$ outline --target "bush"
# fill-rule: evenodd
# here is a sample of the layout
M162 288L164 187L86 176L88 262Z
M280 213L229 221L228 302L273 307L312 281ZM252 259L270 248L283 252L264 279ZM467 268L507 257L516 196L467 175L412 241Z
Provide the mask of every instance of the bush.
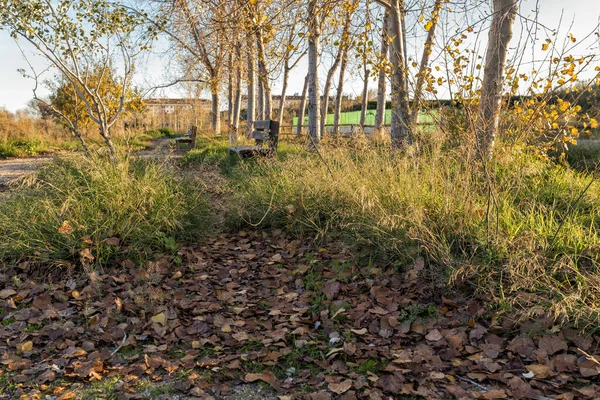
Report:
M592 180L590 176L508 148L490 168L490 181L458 151L440 151L439 146L417 156L403 155L384 150L322 149L323 161L316 155L291 155L279 163L261 162L252 168L243 164L235 170L236 182L233 220L240 225L260 223L260 227L282 228L297 233L309 233L319 238L342 237L354 244L371 258L383 259L401 266L421 254L428 262L430 275L438 283L474 282L478 290L491 294L506 306L519 305L523 310L536 306L531 310L543 309L584 322L600 323L600 308L597 295L600 291L600 252L597 247L600 216L599 184L595 180L577 203L577 198Z
M204 233L207 226L207 207L200 193L186 182L179 179L165 165L149 161L125 158L114 162L101 157L91 158L74 156L67 158L56 158L52 164L40 171L33 181L14 191L9 198L0 203L0 262L12 262L27 260L39 263L56 264L64 260L77 261L89 249L95 259L94 266L100 266L117 259L127 258L144 260L152 257L156 253L175 252L175 240L195 240ZM115 245L115 238L119 239L119 244Z

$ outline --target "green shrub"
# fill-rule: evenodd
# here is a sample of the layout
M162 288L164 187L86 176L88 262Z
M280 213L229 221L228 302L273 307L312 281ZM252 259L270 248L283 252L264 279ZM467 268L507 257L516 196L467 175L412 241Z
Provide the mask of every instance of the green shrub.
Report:
M580 200L576 201L593 178L589 175L507 148L489 168L490 179L486 180L482 171L457 150L429 149L418 156L401 154L379 149L338 149L322 148L322 159L316 154L293 154L278 162L260 160L253 166L243 163L234 170L235 186L233 202L235 207L230 218L238 227L246 225L268 228L281 228L322 238L338 237L345 238L372 258L377 257L402 266L421 254L428 262L428 273L439 282L474 282L479 290L497 297L501 301L540 311L538 307L584 322L600 323L600 270L598 245L600 220L600 183L594 182Z
M175 251L174 241L198 239L207 229L207 206L201 194L188 183L177 178L175 173L162 164L145 160L123 159L114 162L102 157L89 158L74 156L67 158L58 158L51 164L39 172L33 181L14 191L9 198L0 203L0 262L12 262L23 260L53 264L66 260L79 261L80 252L89 249L95 258L94 266L103 265L116 258L147 259L158 253L171 253ZM119 238L120 244L116 246L113 239L106 241L110 238Z

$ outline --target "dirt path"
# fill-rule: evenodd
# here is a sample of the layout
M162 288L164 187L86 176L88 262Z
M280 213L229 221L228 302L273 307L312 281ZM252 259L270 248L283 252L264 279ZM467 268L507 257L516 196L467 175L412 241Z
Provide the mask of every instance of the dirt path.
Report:
M13 180L32 173L49 162L52 158L52 156L39 156L35 157L0 160L0 186Z
M5 159L0 159L0 191L4 188L12 181L33 173L51 161L54 156L36 156L32 157ZM136 152L134 156L143 158L166 159L181 157L182 153L177 153L173 150L171 145L175 139L168 138L158 140L153 143L151 148Z

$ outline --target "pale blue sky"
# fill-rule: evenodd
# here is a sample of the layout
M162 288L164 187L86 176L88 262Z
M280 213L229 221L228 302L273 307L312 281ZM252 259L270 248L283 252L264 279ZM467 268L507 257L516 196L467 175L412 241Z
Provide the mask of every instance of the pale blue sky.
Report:
M563 34L567 30L573 21L572 33L579 39L591 31L598 23L600 16L600 0L572 0L568 2L561 0L524 0L521 5L520 12L523 16L532 18L534 15L533 11L537 2L540 8L539 22L551 28L556 28L562 12L563 16ZM12 111L26 107L27 103L32 97L32 81L22 76L17 70L28 67L17 46L5 31L0 31L0 106ZM136 78L138 85L150 81L149 76L160 79L164 67L160 58L155 58L142 69L138 68L144 75ZM305 63L301 63L292 77L288 91L289 95L301 91L305 72ZM586 49L582 48L579 52L589 54L593 52L600 56L598 48L599 39L589 42L590 47ZM36 61L36 67L41 66L41 60ZM279 90L276 82L275 87L275 94ZM519 29L517 25L515 36L517 37ZM350 88L346 92L353 92ZM515 37L512 44L516 43ZM357 93L360 89L353 91Z

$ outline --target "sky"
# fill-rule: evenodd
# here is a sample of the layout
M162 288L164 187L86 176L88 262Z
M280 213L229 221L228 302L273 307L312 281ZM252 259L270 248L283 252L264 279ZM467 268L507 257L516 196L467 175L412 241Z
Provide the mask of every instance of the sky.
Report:
M520 5L519 15L515 28L515 38L519 36L522 23L526 22L526 18L534 18L536 5L539 9L538 21L545 26L552 28L557 27L562 16L563 33L567 32L568 28L572 26L571 31L575 37L581 38L596 27L600 19L600 0L572 0L568 2L561 0L523 0ZM22 76L18 69L27 68L27 64L15 42L6 31L0 31L0 108L5 108L12 111L25 108L32 97L33 81ZM168 67L163 56L154 56L145 61L143 68L138 67L138 75L134 80L137 85L143 86L152 81L161 82L165 75L164 70ZM292 74L287 94L293 94L301 92L306 72L306 62L301 62ZM355 84L351 82L345 90L349 95L356 95L360 90L360 84ZM597 40L589 49L580 48L580 52L595 52L600 57ZM37 68L42 68L43 60L34 58L33 63ZM280 89L280 84L275 81L273 93L277 94ZM165 95L176 97L182 95L176 91L171 91ZM516 38L510 45L516 45Z

